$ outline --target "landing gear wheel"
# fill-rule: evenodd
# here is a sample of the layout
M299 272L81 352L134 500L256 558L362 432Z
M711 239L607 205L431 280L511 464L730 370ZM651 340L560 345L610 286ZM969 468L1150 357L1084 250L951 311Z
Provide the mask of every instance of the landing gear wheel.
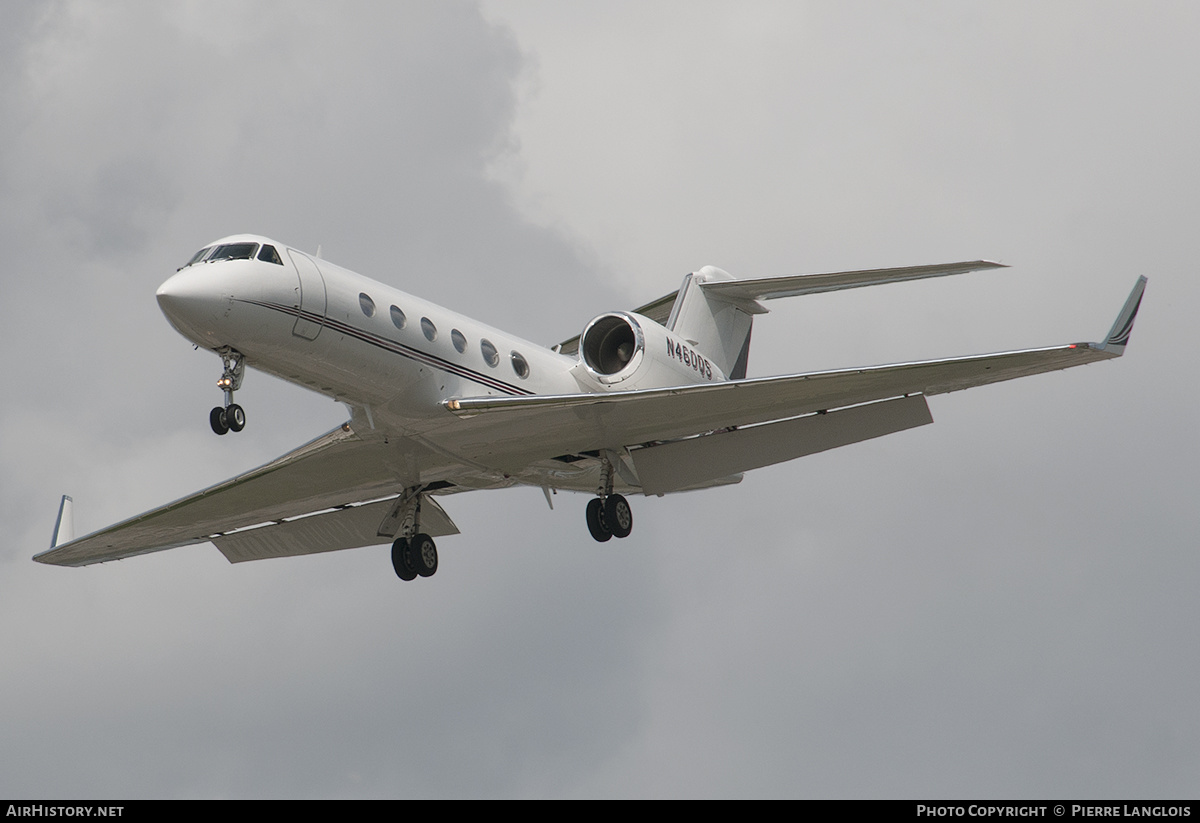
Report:
M600 498L594 498L588 501L586 509L586 521L591 536L598 542L608 541L614 535L605 522L603 503Z
M631 509L626 499L621 494L611 494L604 500L604 523L614 537L625 538L631 533L633 524Z
M438 569L438 557L435 543L429 535L421 533L415 536L411 542L411 556L416 573L423 577L431 577Z
M391 555L394 569L398 577L405 581L410 581L416 578L418 571L412 561L412 553L409 541L405 538L398 538L393 542Z
M210 413L210 425L216 434L223 435L230 431L239 432L244 428L246 422L245 413L241 407L234 403L234 392L240 388L245 368L245 360L244 355L225 345L215 351L223 361L223 373L216 386L224 393L224 406L214 407Z
M225 435L230 429L226 414L226 410L221 407L214 407L210 413L210 425L213 431L218 435Z
M244 410L238 404L232 404L224 410L226 422L229 429L234 432L240 432L245 427L246 421Z

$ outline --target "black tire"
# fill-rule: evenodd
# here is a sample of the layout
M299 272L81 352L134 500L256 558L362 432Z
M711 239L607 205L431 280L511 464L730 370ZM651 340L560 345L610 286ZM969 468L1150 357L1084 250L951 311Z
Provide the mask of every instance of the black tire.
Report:
M605 520L602 501L598 498L594 498L588 501L586 509L586 522L591 536L598 542L605 542L611 539L612 533L607 526Z
M225 409L225 417L229 430L235 432L239 432L244 429L246 423L246 419L244 411L240 405L232 404Z
M400 580L411 581L417 576L417 570L412 562L412 554L409 542L406 538L398 538L393 542L391 556L394 569Z
M413 565L419 575L423 577L431 577L438 569L438 556L434 540L429 535L421 533L416 535L411 542L411 554Z
M614 537L625 538L631 533L633 522L631 509L628 502L622 495L612 494L607 497L604 503L604 521Z
M210 425L213 431L218 435L225 435L229 430L229 426L226 417L225 409L221 407L214 407L210 413Z

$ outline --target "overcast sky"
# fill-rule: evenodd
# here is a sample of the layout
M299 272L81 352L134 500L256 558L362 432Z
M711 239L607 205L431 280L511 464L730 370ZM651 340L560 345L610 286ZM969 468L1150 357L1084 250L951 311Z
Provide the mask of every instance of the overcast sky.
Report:
M1200 6L1190 2L802 3L620 2L203 3L7 2L0 6L0 298L6 393L0 433L0 797L1195 797L1200 791L1200 581L1196 354ZM433 580L398 582L384 547L232 566L208 544L80 570L41 566L61 493L72 494L81 535L262 463L345 420L344 406L252 371L239 395L250 424L238 437L215 438L207 424L221 362L174 333L156 307L154 289L206 242L237 231L261 233L548 345L573 335L599 312L635 306L676 288L685 273L711 263L742 277L995 258L1012 269L778 302L755 323L752 376L1102 339L1138 274L1150 277L1144 305L1124 359L931 399L934 425L754 472L738 487L633 501L636 528L628 540L596 545L584 527L585 496L559 494L552 512L537 488L458 495L443 500L463 534L439 540L442 568Z

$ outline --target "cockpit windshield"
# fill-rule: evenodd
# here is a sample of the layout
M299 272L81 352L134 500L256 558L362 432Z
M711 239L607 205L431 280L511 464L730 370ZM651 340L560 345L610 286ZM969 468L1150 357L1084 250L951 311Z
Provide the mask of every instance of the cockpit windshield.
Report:
M206 262L213 262L218 260L237 259L253 259L254 255L258 248L258 243L232 243L217 246L210 255L206 258Z
M203 262L213 262L223 260L245 260L254 259L257 251L257 259L283 266L283 262L274 246L267 244L263 244L259 253L260 244L253 242L239 242L209 246L199 250L181 269Z
M202 249L194 254L192 258L181 268L185 268L201 261L212 251L213 247L209 246Z

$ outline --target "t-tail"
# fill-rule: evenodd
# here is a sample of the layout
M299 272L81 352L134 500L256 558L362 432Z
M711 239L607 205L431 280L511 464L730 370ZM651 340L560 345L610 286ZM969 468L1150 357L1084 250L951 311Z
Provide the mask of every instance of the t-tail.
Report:
M686 276L665 325L670 330L691 343L710 358L730 379L737 380L746 378L753 317L769 311L758 301L950 275L1006 266L992 261L979 260L946 264L737 280L723 270L708 266Z

